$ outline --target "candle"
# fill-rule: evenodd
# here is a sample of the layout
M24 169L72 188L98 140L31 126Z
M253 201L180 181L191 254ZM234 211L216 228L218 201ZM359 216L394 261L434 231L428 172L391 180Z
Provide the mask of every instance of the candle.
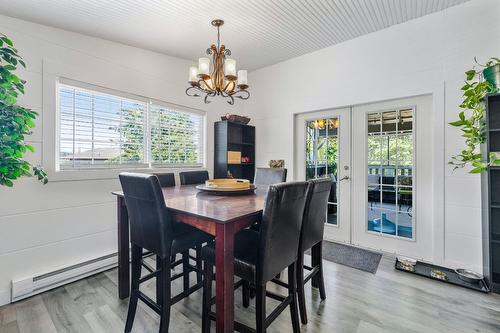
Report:
M247 70L239 70L238 73L238 85L242 85L244 86L248 85L247 74Z
M191 66L189 69L189 82L192 83L197 82L198 80L197 76L198 72L198 70L196 66Z
M204 76L209 75L210 61L210 59L208 58L199 58L198 73L199 75L203 75Z
M228 79L232 80L236 79L236 61L233 59L226 59L225 62L225 75Z

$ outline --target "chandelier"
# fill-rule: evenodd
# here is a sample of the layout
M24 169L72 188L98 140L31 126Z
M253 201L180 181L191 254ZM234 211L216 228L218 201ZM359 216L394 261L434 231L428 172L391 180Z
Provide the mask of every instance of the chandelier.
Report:
M236 73L236 60L228 58L232 52L224 46L226 45L220 45L220 27L224 24L224 20L216 19L210 23L217 28L217 45L213 44L206 50L206 54L212 58L207 57L199 58L198 67L194 66L189 68L189 86L186 90L186 95L194 97L200 97L204 96L204 103L210 103L210 97L220 96L227 99L227 101L230 105L234 105L235 97L246 101L250 96L247 80L247 70L239 70Z

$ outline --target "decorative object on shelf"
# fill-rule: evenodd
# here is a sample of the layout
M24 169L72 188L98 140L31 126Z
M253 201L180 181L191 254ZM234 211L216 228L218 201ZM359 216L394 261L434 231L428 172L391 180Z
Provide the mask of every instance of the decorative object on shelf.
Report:
M256 188L257 187L249 182L251 181L244 179L209 179L203 184L197 185L196 188L204 192L217 195L236 195L253 194Z
M241 152L237 151L229 151L228 150L227 155L228 164L240 164L241 162Z
M469 173L480 173L486 171L489 165L500 165L500 160L491 154L485 159L479 151L480 145L485 143L486 139L485 116L485 99L486 95L500 91L500 58L491 58L486 64L480 65L475 58L476 64L483 69L478 71L474 68L466 72L466 81L464 86L462 87L464 99L460 107L464 110L459 113L459 120L450 123L450 125L460 128L465 139L466 147L458 154L452 158L449 164L453 165L455 169L464 167L469 164L472 168ZM468 111L468 116L464 113Z
M243 157L242 155L241 159L241 163L249 163L251 162L250 157Z
M19 94L24 94L25 90L25 81L20 79L14 72L15 72L19 63L23 68L27 67L10 39L0 33L0 145L1 149L0 160L0 185L11 187L13 186L13 181L24 176L35 176L44 184L48 183L48 179L46 174L41 166L33 166L27 160L23 159L24 154L29 151L34 152L34 147L24 142L25 136L31 134L31 130L36 126L34 121L38 114L32 110L16 105Z
M234 123L241 124L245 125L249 123L251 119L245 116L230 114L229 113L224 116L221 117L222 122L223 121L227 121L226 120Z
M285 166L285 161L283 160L270 160L269 163L269 167L272 168L284 168Z
M225 22L220 19L215 19L210 23L217 28L217 45L213 44L208 48L206 52L212 59L204 57L199 59L198 63L198 67L192 66L189 70L189 82L190 86L186 90L187 96L200 97L204 95L204 103L210 103L209 97L220 96L227 99L227 101L230 105L234 105L234 99L238 98L246 101L250 96L246 70L240 70L236 71L236 60L228 58L231 54L230 50L226 48L224 44L220 45L220 28Z

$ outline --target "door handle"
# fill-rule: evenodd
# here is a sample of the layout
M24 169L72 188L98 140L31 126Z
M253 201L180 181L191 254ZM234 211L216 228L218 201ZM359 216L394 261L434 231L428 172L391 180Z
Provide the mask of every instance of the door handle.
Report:
M349 176L345 176L343 177L338 181L340 182L341 181L348 180L351 178Z

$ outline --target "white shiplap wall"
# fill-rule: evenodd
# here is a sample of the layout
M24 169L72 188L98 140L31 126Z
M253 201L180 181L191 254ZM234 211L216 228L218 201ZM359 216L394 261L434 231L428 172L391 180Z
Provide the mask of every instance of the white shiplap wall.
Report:
M433 213L433 254L427 260L453 267L466 267L482 272L480 190L480 179L478 175L469 175L464 169L453 172L447 161L464 146L460 131L446 124L457 117L465 71L473 65L475 55L481 60L500 55L500 0L473 0L464 4L334 46L252 72L249 79L253 86L253 98L245 104L245 110L253 117L253 123L257 128L257 166L265 166L270 159L284 159L290 174L293 178L293 114L298 113L361 104L432 93L434 120L428 124L434 127L434 151L428 151L434 161L433 190L433 207L428 207Z
M116 211L114 197L109 193L121 187L116 179L70 181L58 182L50 181L45 187L35 180L25 178L16 182L14 188L0 187L0 305L10 302L10 281L57 269L116 251ZM220 115L230 111L238 112L239 104L231 108L224 103L214 102L207 106L199 99L190 98L184 95L190 62L156 53L7 17L0 15L0 31L12 38L28 66L27 70L20 71L20 76L27 81L26 95L20 98L20 104L32 108L40 113L34 133L28 139L37 151L28 158L35 163L42 163L43 132L51 125L42 123L43 116L56 112L53 108L44 108L43 98L56 98L43 95L44 64L49 63L62 71L68 69L86 71L86 75L92 72L95 77L87 76L98 83L117 89L141 94L169 102L207 111L207 168L212 174L213 138L213 123Z

